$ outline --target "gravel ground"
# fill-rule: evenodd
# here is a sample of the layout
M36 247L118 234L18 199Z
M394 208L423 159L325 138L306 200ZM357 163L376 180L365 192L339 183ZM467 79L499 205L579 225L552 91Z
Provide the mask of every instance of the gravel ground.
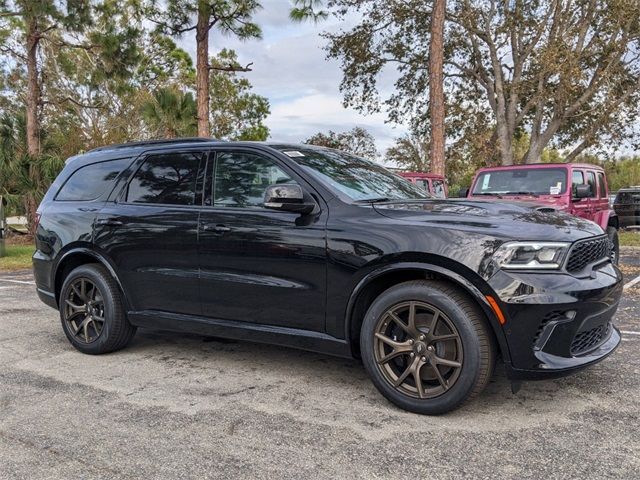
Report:
M404 412L391 405L375 390L358 362L288 349L179 334L141 330L127 350L95 358L77 353L63 336L57 312L38 302L29 272L0 273L0 479L97 478L225 478L516 478L640 478L640 356L640 283L627 289L615 323L627 334L615 355L581 373L561 380L525 383L515 396L500 367L483 396L462 409L441 417L426 417ZM622 257L627 283L640 273L639 250L625 250Z

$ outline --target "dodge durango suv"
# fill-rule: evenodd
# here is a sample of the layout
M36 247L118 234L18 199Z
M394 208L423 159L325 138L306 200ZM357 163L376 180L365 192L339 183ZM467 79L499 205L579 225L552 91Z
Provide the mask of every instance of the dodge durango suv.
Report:
M548 212L533 205L459 199L435 199L423 190L374 163L340 151L306 145L180 139L103 147L69 159L40 205L33 264L39 298L59 311L63 331L76 350L97 355L124 348L140 326L288 346L340 356L361 358L374 384L387 399L404 409L425 414L439 414L455 408L482 392L500 356L512 382L561 376L600 361L618 347L621 335L612 322L621 294L621 273L611 260L611 245L606 234L598 224L560 212Z

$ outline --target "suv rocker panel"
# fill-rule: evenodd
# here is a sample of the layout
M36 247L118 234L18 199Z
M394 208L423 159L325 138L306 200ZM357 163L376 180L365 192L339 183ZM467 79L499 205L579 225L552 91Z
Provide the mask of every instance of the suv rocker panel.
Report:
M332 355L347 358L351 357L351 351L348 342L333 337L327 334L308 330L236 321L189 315L147 310L128 312L129 321L135 326L172 331L185 332L238 340L288 347Z

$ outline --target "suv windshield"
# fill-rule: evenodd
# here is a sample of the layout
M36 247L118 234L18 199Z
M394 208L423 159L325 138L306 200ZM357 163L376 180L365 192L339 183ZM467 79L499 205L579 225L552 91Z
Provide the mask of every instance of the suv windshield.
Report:
M565 168L516 168L482 172L478 176L471 195L557 195L565 193L567 186L567 172Z
M294 147L280 147L281 151L333 191L354 201L376 201L418 199L431 198L429 194L407 180L387 170L383 167L375 163L347 153L331 149L317 149Z

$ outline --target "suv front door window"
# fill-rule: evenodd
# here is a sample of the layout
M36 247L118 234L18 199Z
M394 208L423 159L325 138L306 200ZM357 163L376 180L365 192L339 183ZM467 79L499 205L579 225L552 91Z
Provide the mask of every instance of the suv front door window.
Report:
M583 172L578 170L574 170L572 174L572 195L575 199L576 196L577 186L580 185L584 184L584 176Z
M217 156L214 178L214 205L222 207L263 207L265 189L271 184L285 184L296 183L293 179L279 167L267 158L252 154L224 152Z
M303 184L276 161L266 156L248 151L219 150L216 154L215 164L207 178L207 189L211 189L213 201L211 207L207 201L200 215L199 250L201 277L201 300L204 315L219 319L239 320L272 325L284 325L323 332L325 325L326 269L325 227L327 216L325 207L314 217L263 208L265 188L273 184ZM290 315L296 311L295 319Z

